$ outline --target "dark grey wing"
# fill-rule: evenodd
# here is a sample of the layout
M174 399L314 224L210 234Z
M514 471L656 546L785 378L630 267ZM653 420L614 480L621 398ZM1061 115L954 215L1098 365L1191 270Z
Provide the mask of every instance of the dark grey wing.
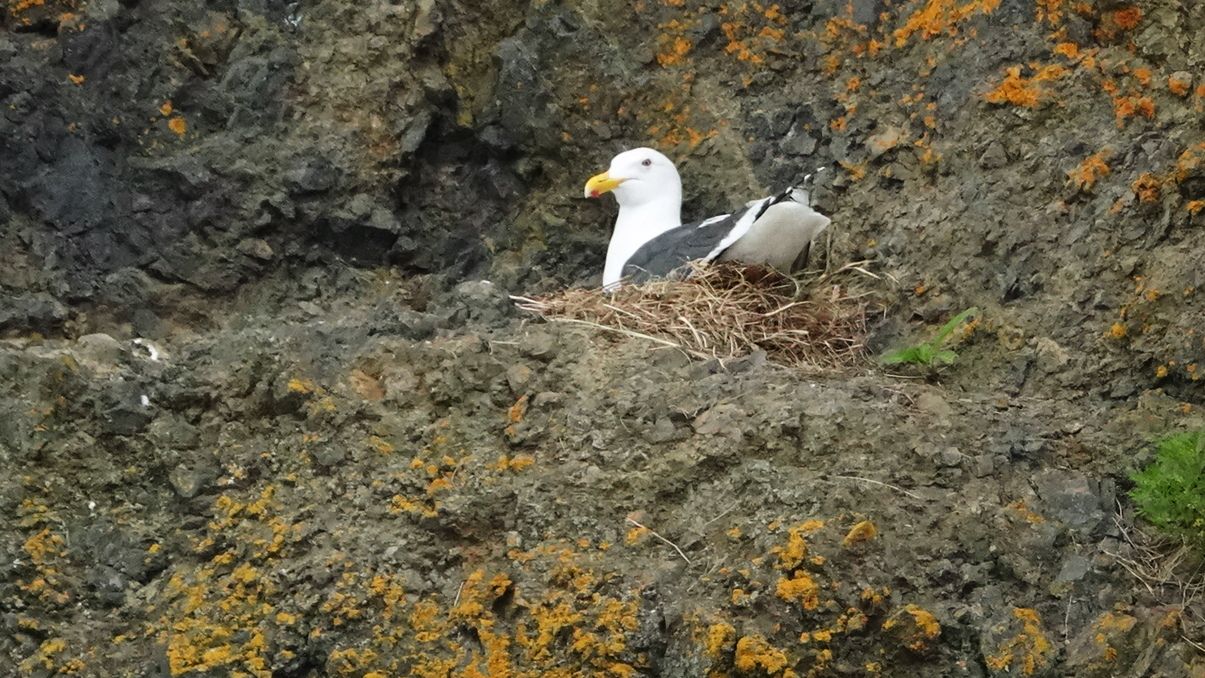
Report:
M622 274L625 279L640 282L651 278L664 277L690 261L706 258L731 232L743 212L733 215L723 215L698 222L685 224L665 232L642 245L624 264Z
M697 260L712 261L747 232L753 223L772 205L782 201L792 199L792 189L781 194L752 202L742 210L674 228L645 243L625 262L622 273L623 278L636 282L668 275L688 262Z

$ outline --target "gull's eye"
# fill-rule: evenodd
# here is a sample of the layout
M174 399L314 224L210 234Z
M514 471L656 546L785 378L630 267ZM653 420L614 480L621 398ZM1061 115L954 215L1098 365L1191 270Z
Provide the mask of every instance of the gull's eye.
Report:
M649 159L644 159L641 164L646 167L652 166L651 165L653 160Z

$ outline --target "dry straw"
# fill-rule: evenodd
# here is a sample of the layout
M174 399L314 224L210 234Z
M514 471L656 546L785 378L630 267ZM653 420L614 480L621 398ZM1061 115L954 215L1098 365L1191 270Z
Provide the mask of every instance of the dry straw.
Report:
M725 359L739 357L761 348L769 360L782 365L813 370L833 370L849 367L865 360L868 317L884 310L890 281L867 271L861 261L831 273L790 278L764 268L728 263L695 266L685 279L655 281L642 285L626 285L610 295L595 289L574 288L540 298L511 297L520 308L550 321L578 323L680 349L696 357Z

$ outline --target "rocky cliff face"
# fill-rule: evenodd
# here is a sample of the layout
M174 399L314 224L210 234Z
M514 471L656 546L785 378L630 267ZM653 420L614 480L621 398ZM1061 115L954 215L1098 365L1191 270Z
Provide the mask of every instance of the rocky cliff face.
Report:
M1200 424L1205 220L1205 6L1199 3L1036 0L804 0L775 3L636 0L625 3L9 0L0 14L0 464L0 675L772 675L1194 675L1200 605L1165 585L1138 582L1152 554L1124 496L1128 475L1160 432ZM903 380L874 370L805 376L750 358L725 365L691 362L673 352L518 316L506 297L598 280L612 208L578 200L581 183L622 147L654 145L680 161L691 215L715 214L825 165L815 197L835 221L826 263L858 261L898 285L893 307L875 326L874 347L896 343L972 304L986 313L939 380Z

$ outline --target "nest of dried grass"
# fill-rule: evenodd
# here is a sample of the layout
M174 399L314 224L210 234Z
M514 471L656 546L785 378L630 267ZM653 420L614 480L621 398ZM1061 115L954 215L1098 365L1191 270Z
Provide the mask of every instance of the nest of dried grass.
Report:
M696 266L687 278L624 286L611 295L595 289L576 288L537 298L512 297L518 307L550 321L577 323L674 347L700 358L736 359L760 348L773 363L799 368L827 371L849 367L865 360L868 318L884 311L889 281L871 273L859 264L851 264L833 273L789 278L766 268L729 263Z

